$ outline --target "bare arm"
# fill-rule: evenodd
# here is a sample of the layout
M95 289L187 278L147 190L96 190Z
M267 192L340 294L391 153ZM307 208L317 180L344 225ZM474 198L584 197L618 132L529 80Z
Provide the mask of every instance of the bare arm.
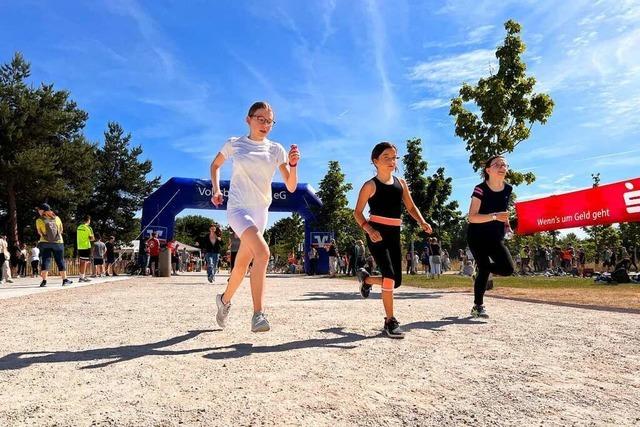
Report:
M210 167L210 171L212 186L212 194L211 201L216 207L222 204L222 195L219 184L220 169L225 160L226 160L223 154L219 152L216 156L212 162Z
M382 238L378 231L376 230L368 223L363 214L363 210L369 199L375 192L375 184L370 180L364 184L359 193L358 198L354 212L354 216L359 226L362 227L374 243L382 240Z
M471 202L468 215L468 223L485 223L490 222L496 220L503 222L508 222L508 212L499 212L488 214L480 214L479 211L481 203L480 199L475 196L471 198Z
M298 181L297 173L297 169L300 157L300 153L296 145L292 145L290 150L288 154L288 164L284 163L279 166L280 171L286 186L287 190L292 193L296 190L297 185Z
M422 215L416 207L407 184L404 179L400 179L401 184L403 188L403 201L408 212L425 232L429 234L433 231L431 227L425 220Z
M289 192L293 193L296 189L298 180L297 173L297 167L289 167L285 162L278 167L282 176L286 187Z

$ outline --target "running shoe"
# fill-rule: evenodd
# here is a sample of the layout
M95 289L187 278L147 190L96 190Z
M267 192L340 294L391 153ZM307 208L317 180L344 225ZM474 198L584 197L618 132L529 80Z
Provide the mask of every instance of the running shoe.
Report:
M46 280L42 280L40 284L40 287L45 287L47 286L47 282Z
M73 283L72 281L68 279L64 279L62 282L62 286L66 286L71 284Z
M213 276L209 275L208 277L208 281L209 283L213 283Z
M479 306L475 305L474 305L471 311L471 316L475 317L476 318L488 318L489 316L486 310L485 309L484 305Z
M356 276L360 285L360 292L363 298L367 298L369 297L372 286L373 285L368 285L365 283L365 279L370 276L367 270L363 268L361 268L356 272Z
M231 303L225 304L222 299L223 294L217 294L216 299L217 311L216 320L219 326L223 329L226 325L226 321L231 307Z
M488 279L486 286L486 288L485 288L487 291L493 289L494 285L493 281L492 279Z
M80 277L79 280L79 282L91 282L91 279L90 279L86 277Z
M400 339L405 337L405 333L400 326L399 323L395 317L385 318L384 332L388 337L393 338Z
M258 312L253 315L252 320L252 326L251 328L252 332L265 332L270 330L270 325L264 313L262 312Z

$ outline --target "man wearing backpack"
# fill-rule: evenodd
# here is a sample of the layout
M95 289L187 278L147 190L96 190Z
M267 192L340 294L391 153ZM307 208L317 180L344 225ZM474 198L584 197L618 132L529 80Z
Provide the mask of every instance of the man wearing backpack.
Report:
M90 225L91 218L88 214L84 218L83 223L77 227L77 249L80 265L80 277L79 282L90 282L91 280L85 276L87 267L90 263L92 243L95 239L93 231Z
M40 237L38 245L42 257L41 280L40 288L47 286L47 278L50 263L52 256L56 263L62 279L62 286L70 285L73 282L67 279L64 257L63 226L61 220L51 209L47 202L37 207L39 217L36 221L36 229Z

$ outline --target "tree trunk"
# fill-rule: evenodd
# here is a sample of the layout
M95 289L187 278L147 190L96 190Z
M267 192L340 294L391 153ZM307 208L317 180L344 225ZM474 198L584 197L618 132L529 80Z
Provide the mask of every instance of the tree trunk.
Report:
M8 209L9 223L8 238L11 248L11 244L18 246L20 245L18 232L17 215L16 195L14 178L9 177L7 182L8 198Z

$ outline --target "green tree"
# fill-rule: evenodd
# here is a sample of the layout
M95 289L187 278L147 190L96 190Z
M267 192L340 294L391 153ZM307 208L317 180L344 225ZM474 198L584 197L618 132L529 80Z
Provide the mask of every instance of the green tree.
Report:
M174 237L180 242L191 245L195 245L198 238L208 233L211 223L216 222L211 219L200 215L188 215L186 216L177 218L174 227Z
M590 241L592 242L594 261L597 267L600 261L600 256L604 248L609 245L609 243L617 241L614 232L612 235L612 224L604 225L588 227L583 227L583 231L585 231L589 237ZM591 173L592 181L592 188L598 187L601 180L600 173Z
M640 222L631 222L627 223L621 223L619 227L621 240L623 245L627 248L632 247L637 248L640 244Z
M276 222L268 230L270 244L272 253L278 260L286 262L288 254L291 252L298 253L298 247L304 242L304 224L301 216L294 212L290 217L281 219Z
M518 144L530 137L532 127L535 122L545 124L553 111L554 103L547 94L533 94L536 78L525 75L526 65L521 58L526 48L520 37L521 25L511 19L504 24L507 34L502 45L498 47L495 54L499 63L497 72L486 78L481 78L474 87L464 82L458 96L451 101L450 115L455 117L455 134L466 142L466 148L470 155L470 162L475 172L482 170L485 162L490 156L513 152ZM528 185L536 179L532 172L525 173L509 170L508 177L511 184L518 185L525 181ZM474 102L479 111L478 115L464 106L469 102Z
M151 161L138 159L143 151L140 145L131 148L131 133L126 133L119 124L114 122L108 122L108 128L104 133L104 145L96 150L95 158L96 162L95 173L94 190L88 203L78 208L78 218L86 214L91 214L95 230L105 234L113 234L127 241L132 239L137 233L134 218L136 211L140 210L144 200L160 183L160 176L148 181L147 176L152 170Z
M440 167L433 175L427 178L427 188L428 194L433 194L433 200L431 204L431 213L428 219L433 227L434 235L440 239L442 245L450 246L452 237L456 231L458 223L461 221L461 212L458 210L459 206L458 201L449 201L452 191L452 177L445 177L445 171L444 167Z
M422 143L420 138L415 138L407 140L407 153L403 156L404 174L404 178L411 192L413 200L416 206L428 222L433 223L431 219L432 210L438 187L437 183L430 182L425 176L429 164L422 157ZM414 242L419 236L421 229L404 208L403 210L403 228L402 233L405 242L409 243L413 261L414 247ZM411 270L415 272L415 265Z
M328 164L328 169L326 174L320 182L317 194L324 205L314 211L315 217L314 225L317 229L325 231L333 232L338 245L343 248L346 243L354 239L353 233L356 226L352 211L347 208L348 200L346 195L353 187L351 183L345 182L345 175L341 170L339 162L331 160ZM362 235L361 231L357 230L358 235Z
M93 167L93 146L86 141L81 133L88 115L69 99L69 92L55 90L52 85L42 84L36 88L28 85L27 80L30 76L30 64L17 52L10 63L0 66L0 171L0 193L8 195L0 200L0 212L7 227L9 240L16 245L23 237L34 240L36 235L32 224L34 220L33 207L45 201L49 202L67 226L78 204L86 202L91 194ZM66 226L65 233L70 229Z

